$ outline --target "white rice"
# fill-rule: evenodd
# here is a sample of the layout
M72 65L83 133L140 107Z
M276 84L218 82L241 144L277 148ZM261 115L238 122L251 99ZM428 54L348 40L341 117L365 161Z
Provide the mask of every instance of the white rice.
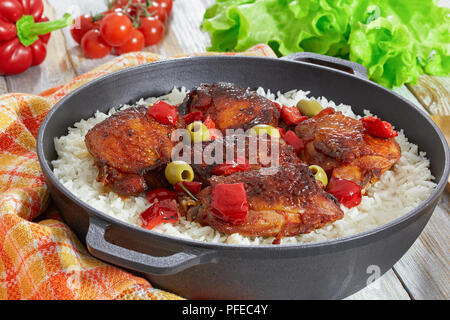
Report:
M401 147L402 155L397 164L382 176L379 182L369 188L360 205L351 209L341 206L344 212L344 218L308 234L283 238L280 244L291 244L319 242L351 235L372 229L387 223L403 215L424 201L436 186L434 179L429 169L429 162L424 152L420 152L417 145L410 143L401 129L396 140ZM98 170L86 148L84 138L88 130L118 111L113 108L107 113L97 111L92 118L75 123L66 136L55 138L55 143L58 159L52 162L55 175L68 190L93 207L120 220L140 226L140 214L151 205L144 196L132 197L123 199L113 192L109 191L96 181ZM177 237L217 243L223 243L245 245L272 244L274 237L247 237L237 234L227 235L219 232L208 226L202 226L195 222L190 222L180 216L178 222L174 224L168 223L157 226L154 231ZM258 93L272 100L288 106L295 105L298 100L309 97L309 92L298 90L274 94L259 87ZM150 104L159 99L174 105L181 103L187 92L185 88L174 88L170 94L156 98L141 99L137 104ZM324 106L332 107L350 117L361 118L352 112L351 106L342 104L338 105L322 96L321 98L313 98ZM131 106L125 104L120 110ZM371 115L366 109L365 115Z

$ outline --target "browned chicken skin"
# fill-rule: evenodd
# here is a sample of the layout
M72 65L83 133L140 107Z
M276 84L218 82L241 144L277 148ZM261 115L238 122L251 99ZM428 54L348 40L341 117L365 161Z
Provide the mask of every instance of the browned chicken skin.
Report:
M246 130L258 124L268 124L277 127L280 114L277 104L254 92L242 87L233 84L225 83L215 83L211 85L203 84L197 88L192 90L178 109L182 115L196 111L202 111L206 117L209 115L214 122L217 128L224 133L226 129L241 129Z
M302 122L296 127L295 132L305 143L305 149L300 153L300 158L310 165L315 164L320 166L331 176L335 178L350 180L358 184L364 189L371 183L375 183L384 172L388 170L400 159L401 151L397 142L393 139L376 138L365 132L362 121L345 116L331 108L326 108L314 117Z
M187 214L187 218L212 227L217 230L227 234L238 233L245 236L270 236L278 238L306 233L339 219L343 218L343 213L335 199L319 187L310 172L306 164L299 163L295 164L286 163L281 166L275 175L263 175L257 170L235 173L229 176L213 176L210 180L210 186L202 190L198 196L201 206L190 209ZM244 183L249 207L246 223L238 225L232 225L217 218L211 211L211 202L212 190L216 184L232 184L234 183Z
M110 187L121 196L127 196L136 195L144 191L148 188L145 176L151 175L153 169L156 173L159 168L170 161L172 149L174 145L170 138L171 134L175 128L171 126L161 124L148 116L146 107L130 108L116 113L90 130L85 137L85 142L88 150L93 157L96 165L99 169L97 180Z

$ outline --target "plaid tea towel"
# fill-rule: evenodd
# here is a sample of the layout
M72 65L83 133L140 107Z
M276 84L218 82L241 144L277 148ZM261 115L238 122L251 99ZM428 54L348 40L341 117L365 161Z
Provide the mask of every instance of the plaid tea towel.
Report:
M139 299L182 299L175 295L152 287L147 280L133 275L119 268L106 264L91 256L85 247L60 217L56 209L50 205L50 198L38 160L36 152L36 138L41 123L52 106L68 93L93 79L112 72L136 65L152 62L167 58L147 52L139 52L120 56L64 85L47 90L38 96L27 94L8 94L0 96L0 299ZM245 52L233 54L277 57L267 45L258 45ZM211 55L216 53L195 54L198 55Z

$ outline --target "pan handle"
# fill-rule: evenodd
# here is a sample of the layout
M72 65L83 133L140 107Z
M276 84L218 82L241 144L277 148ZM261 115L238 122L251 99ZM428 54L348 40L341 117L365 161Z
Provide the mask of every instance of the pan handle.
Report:
M90 223L86 239L87 248L91 254L98 258L107 262L137 271L157 275L165 275L174 274L196 265L215 262L215 258L216 252L211 250L201 249L190 249L179 252L169 256L160 257L156 257L119 246L108 242L105 238L105 232L111 224L94 216L90 216Z
M319 54L308 52L299 52L280 58L287 60L303 62L324 66L343 71L353 74L358 77L366 80L368 79L367 75L367 71L365 67L360 64L343 59L338 58Z

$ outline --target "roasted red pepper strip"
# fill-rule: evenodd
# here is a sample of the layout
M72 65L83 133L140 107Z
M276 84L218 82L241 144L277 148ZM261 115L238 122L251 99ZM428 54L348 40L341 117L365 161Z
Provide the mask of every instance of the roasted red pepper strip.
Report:
M208 129L215 129L215 124L211 117L208 115L207 115L203 123Z
M227 176L231 174L236 172L247 171L251 169L251 168L250 164L246 161L246 159L239 157L238 157L234 160L225 162L224 164L220 164L215 167L212 171L213 176L214 175L222 176Z
M362 121L364 127L369 134L375 137L384 138L392 138L398 136L398 133L393 129L391 124L389 122L383 121L380 119L373 116L370 116L363 118Z
M184 116L183 115L183 119L185 123L185 125L188 125L195 121L203 121L203 115L201 111L195 111L197 112L192 112Z
M329 183L327 187L327 192L335 196L337 200L347 208L352 208L359 205L361 203L362 197L361 187L357 184L349 180L332 178Z
M249 208L247 201L247 196L243 182L235 184L217 184L212 191L211 208L211 212L218 218L233 225L245 223Z
M50 32L72 25L74 20L69 14L64 15L63 19L53 21L49 21L46 17L42 16L43 10L43 4L42 0L2 0L0 3L0 74L7 75L19 74L27 70L29 67L41 64L44 60L46 56L46 44Z
M175 200L177 196L175 192L169 189L161 188L156 188L158 189L151 190L147 192L147 196L150 203L153 205L150 207L141 214L142 226L150 230L162 223L173 223L178 221L178 213L177 209L176 200Z
M200 192L202 185L202 184L203 183L194 181L190 182L184 181L183 184L188 191L194 195L198 194ZM183 193L185 192L183 188L181 186L179 182L174 185L174 190L178 192Z
M165 199L156 202L150 207L141 214L141 218L143 227L150 230L162 223L174 223L178 221L178 215L176 201L173 199Z
M282 137L288 145L292 146L294 150L297 154L301 152L305 147L303 140L298 137L297 136L293 131L289 130L289 131L285 133Z
M151 190L147 192L147 197L149 202L152 203L159 200L170 199L176 199L176 193L173 191L169 189L163 188L156 188L158 189Z
M203 122L203 124L209 129L210 139L213 140L214 140L221 137L221 134L219 130L215 129L216 127L214 122L210 116L208 114Z
M281 119L288 125L296 125L310 118L306 117L308 116L303 116L300 112L297 107L291 107L283 106L281 110Z
M177 109L173 106L169 104L162 101L158 101L148 108L148 114L152 117L158 122L162 124L176 126L176 125L178 118L178 114Z

